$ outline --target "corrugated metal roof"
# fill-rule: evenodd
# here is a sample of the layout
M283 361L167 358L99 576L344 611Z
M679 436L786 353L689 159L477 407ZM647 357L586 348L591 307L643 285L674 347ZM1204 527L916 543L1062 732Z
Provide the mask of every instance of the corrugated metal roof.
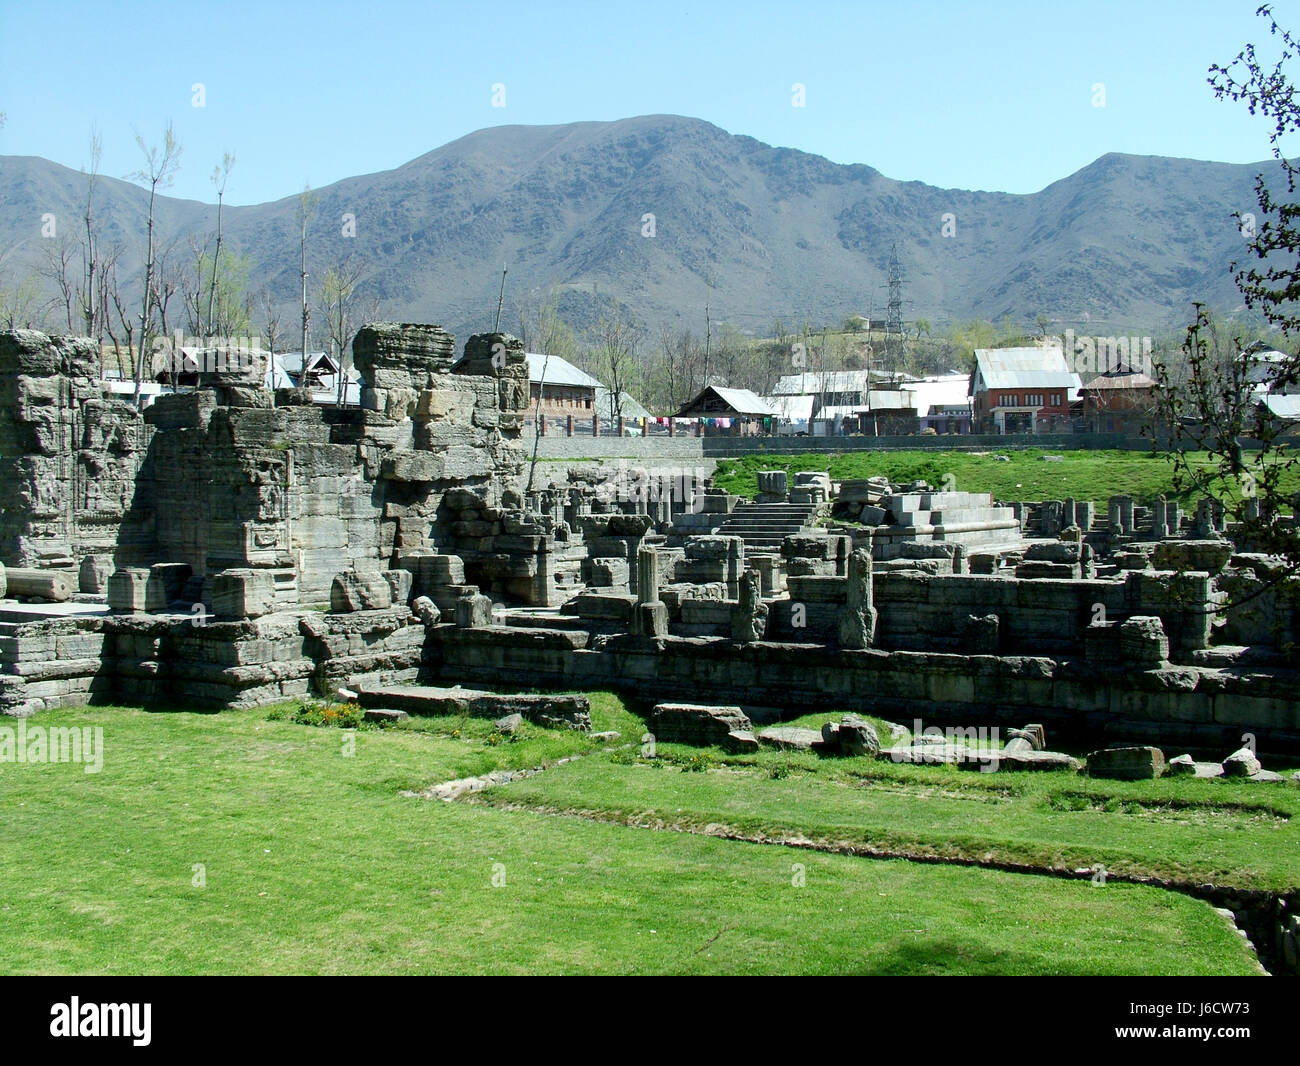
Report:
M770 406L750 390L730 388L709 385L680 409L679 417L727 417L732 415L770 417L776 414ZM726 411L706 411L697 409L710 393L722 401L730 410Z
M872 385L889 379L891 375L881 370L851 370L847 371L808 371L795 375L781 376L773 390L773 395L813 395L829 392L869 391ZM912 375L898 374L891 376L904 384L913 380Z
M970 375L962 373L929 377L907 384L906 390L914 394L918 416L923 418L935 414L935 408L963 407L969 409L969 393Z
M868 408L873 411L880 410L909 410L915 408L915 398L909 390L876 390L868 393Z
M625 391L621 395L621 408L623 417L632 419L649 418L654 417L647 409ZM610 419L615 417L612 400L613 391L601 385L596 391L596 409L601 418Z
M264 380L264 387L275 389L291 389L296 387L296 383L285 368L280 365L280 356L276 355L268 365Z
M1082 391L1149 389L1155 387L1156 382L1146 374L1139 372L1120 374L1104 374L1096 377L1081 386Z
M598 380L578 368L561 357L536 353L525 353L529 369L530 383L535 384L541 381L545 369L545 384L598 389L602 385Z
M1081 382L1078 375L1070 370L1060 348L1035 346L999 349L975 349L976 369L971 386L972 392L982 389L1038 389L1063 388L1068 391L1069 399L1075 399Z
M290 374L295 375L301 371L303 363L302 352L287 352L285 353L276 353L274 357L277 363ZM309 367L319 367L324 364L323 368L327 373L334 370L334 362L331 356L324 352L310 352L306 355Z
M805 395L775 395L762 397L763 401L768 404L779 418L791 421L806 422L811 418L815 397L812 393Z
M750 390L712 386L713 391L738 413L770 416L774 414L770 406Z
M1276 417L1289 420L1300 419L1300 394L1269 393L1261 397L1261 401Z

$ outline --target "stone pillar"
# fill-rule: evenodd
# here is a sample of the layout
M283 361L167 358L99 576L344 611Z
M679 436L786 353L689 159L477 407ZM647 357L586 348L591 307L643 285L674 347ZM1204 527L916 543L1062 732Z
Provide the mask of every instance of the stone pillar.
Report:
M839 577L847 576L848 560L852 547L852 538L838 535L835 539L835 575Z
M1167 498L1162 495L1154 501L1152 512L1153 520L1153 538L1159 540L1168 536Z
M460 628L479 628L493 625L491 598L479 593L477 587L467 586L474 591L468 591L456 599L454 613L455 625Z
M701 437L704 435L704 424L703 419L698 419L695 423L695 437Z
M675 437L675 418L669 417L668 422L668 433L669 437Z
M643 547L638 550L636 558L637 592L638 602L634 605L631 622L632 634L648 637L663 637L668 635L667 607L659 598L659 569L656 549L652 547Z
M730 537L728 540L726 560L726 578L728 599L739 598L739 583L743 569L744 549L744 541L739 537Z
M545 537L535 555L536 572L533 578L533 604L539 606L556 606L563 602L565 595L556 585L554 578L554 557L551 538Z
M1040 531L1044 536L1051 537L1057 536L1063 527L1062 522L1063 504L1059 501L1044 501L1040 508Z
M1077 524L1076 519L1076 511L1077 507L1075 499L1067 497L1062 504L1062 515L1061 520L1063 528L1068 528Z
M1075 508L1075 523L1085 533L1091 530L1094 522L1095 506L1092 501L1076 501Z
M843 648L861 649L872 647L874 643L877 615L873 605L873 586L871 553L858 547L851 554L848 561L847 602L839 622L839 642Z
M784 501L788 495L788 481L787 472L782 470L774 471L758 471L757 476L758 490L762 499L767 502L773 502Z
M573 438L575 430L575 423L574 416L571 414L567 416L566 425L566 435Z
M760 592L765 596L775 596L779 590L780 564L780 557L775 554L760 553L749 556L747 561L754 570L758 573L760 581Z
M78 587L80 592L95 595L102 595L106 593L108 580L114 570L113 557L109 554L90 554L83 557L79 569Z
M1110 497L1108 508L1110 526L1112 534L1131 535L1133 531L1133 498L1124 494Z
M598 414L593 413L592 426L592 433L593 437L599 437L600 433L600 419Z
M1211 540L1226 530L1223 503L1214 497L1207 496L1199 499L1194 524L1194 535Z
M757 570L746 570L740 579L738 605L731 613L732 640L742 643L752 643L764 639L769 611L768 605L763 602L761 594L761 581Z
M626 437L626 422L625 417L620 415L617 421L617 435L621 438Z
M657 550L652 547L641 547L637 554L637 590L638 602L643 603L659 602L659 576Z

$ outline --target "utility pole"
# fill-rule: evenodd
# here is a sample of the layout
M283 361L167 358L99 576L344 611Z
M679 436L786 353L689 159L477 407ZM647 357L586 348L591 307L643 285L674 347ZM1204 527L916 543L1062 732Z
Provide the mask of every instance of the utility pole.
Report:
M506 281L507 268L503 266L502 276L495 322L493 332L498 334L503 302L505 281Z

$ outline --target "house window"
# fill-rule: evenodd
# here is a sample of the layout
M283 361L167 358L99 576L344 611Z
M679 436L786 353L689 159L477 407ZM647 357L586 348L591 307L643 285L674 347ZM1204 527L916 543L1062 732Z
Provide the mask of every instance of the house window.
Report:
M1061 394L1051 394L1051 402L1052 406L1060 407L1061 403Z

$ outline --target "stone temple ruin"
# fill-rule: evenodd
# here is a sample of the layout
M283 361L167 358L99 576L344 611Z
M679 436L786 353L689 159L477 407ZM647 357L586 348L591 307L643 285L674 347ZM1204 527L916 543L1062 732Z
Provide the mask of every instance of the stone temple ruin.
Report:
M0 709L13 716L82 701L237 707L347 689L362 695L424 685L552 689L623 688L645 698L736 706L757 722L830 706L906 720L1048 722L1057 734L1236 748L1244 731L1276 749L1300 749L1295 594L1269 583L1280 564L1237 543L1214 501L1184 515L1172 501L1145 510L1125 496L1106 501L995 502L987 495L870 479L836 484L825 474L761 474L757 501L743 502L695 475L648 463L630 491L626 465L587 462L533 469L521 433L529 392L523 345L507 333L471 336L458 356L453 338L435 325L371 324L359 330L352 349L363 384L360 408L322 408L292 390L271 393L257 363L202 375L196 388L161 396L143 412L101 390L93 341L16 330L0 335L0 562Z

